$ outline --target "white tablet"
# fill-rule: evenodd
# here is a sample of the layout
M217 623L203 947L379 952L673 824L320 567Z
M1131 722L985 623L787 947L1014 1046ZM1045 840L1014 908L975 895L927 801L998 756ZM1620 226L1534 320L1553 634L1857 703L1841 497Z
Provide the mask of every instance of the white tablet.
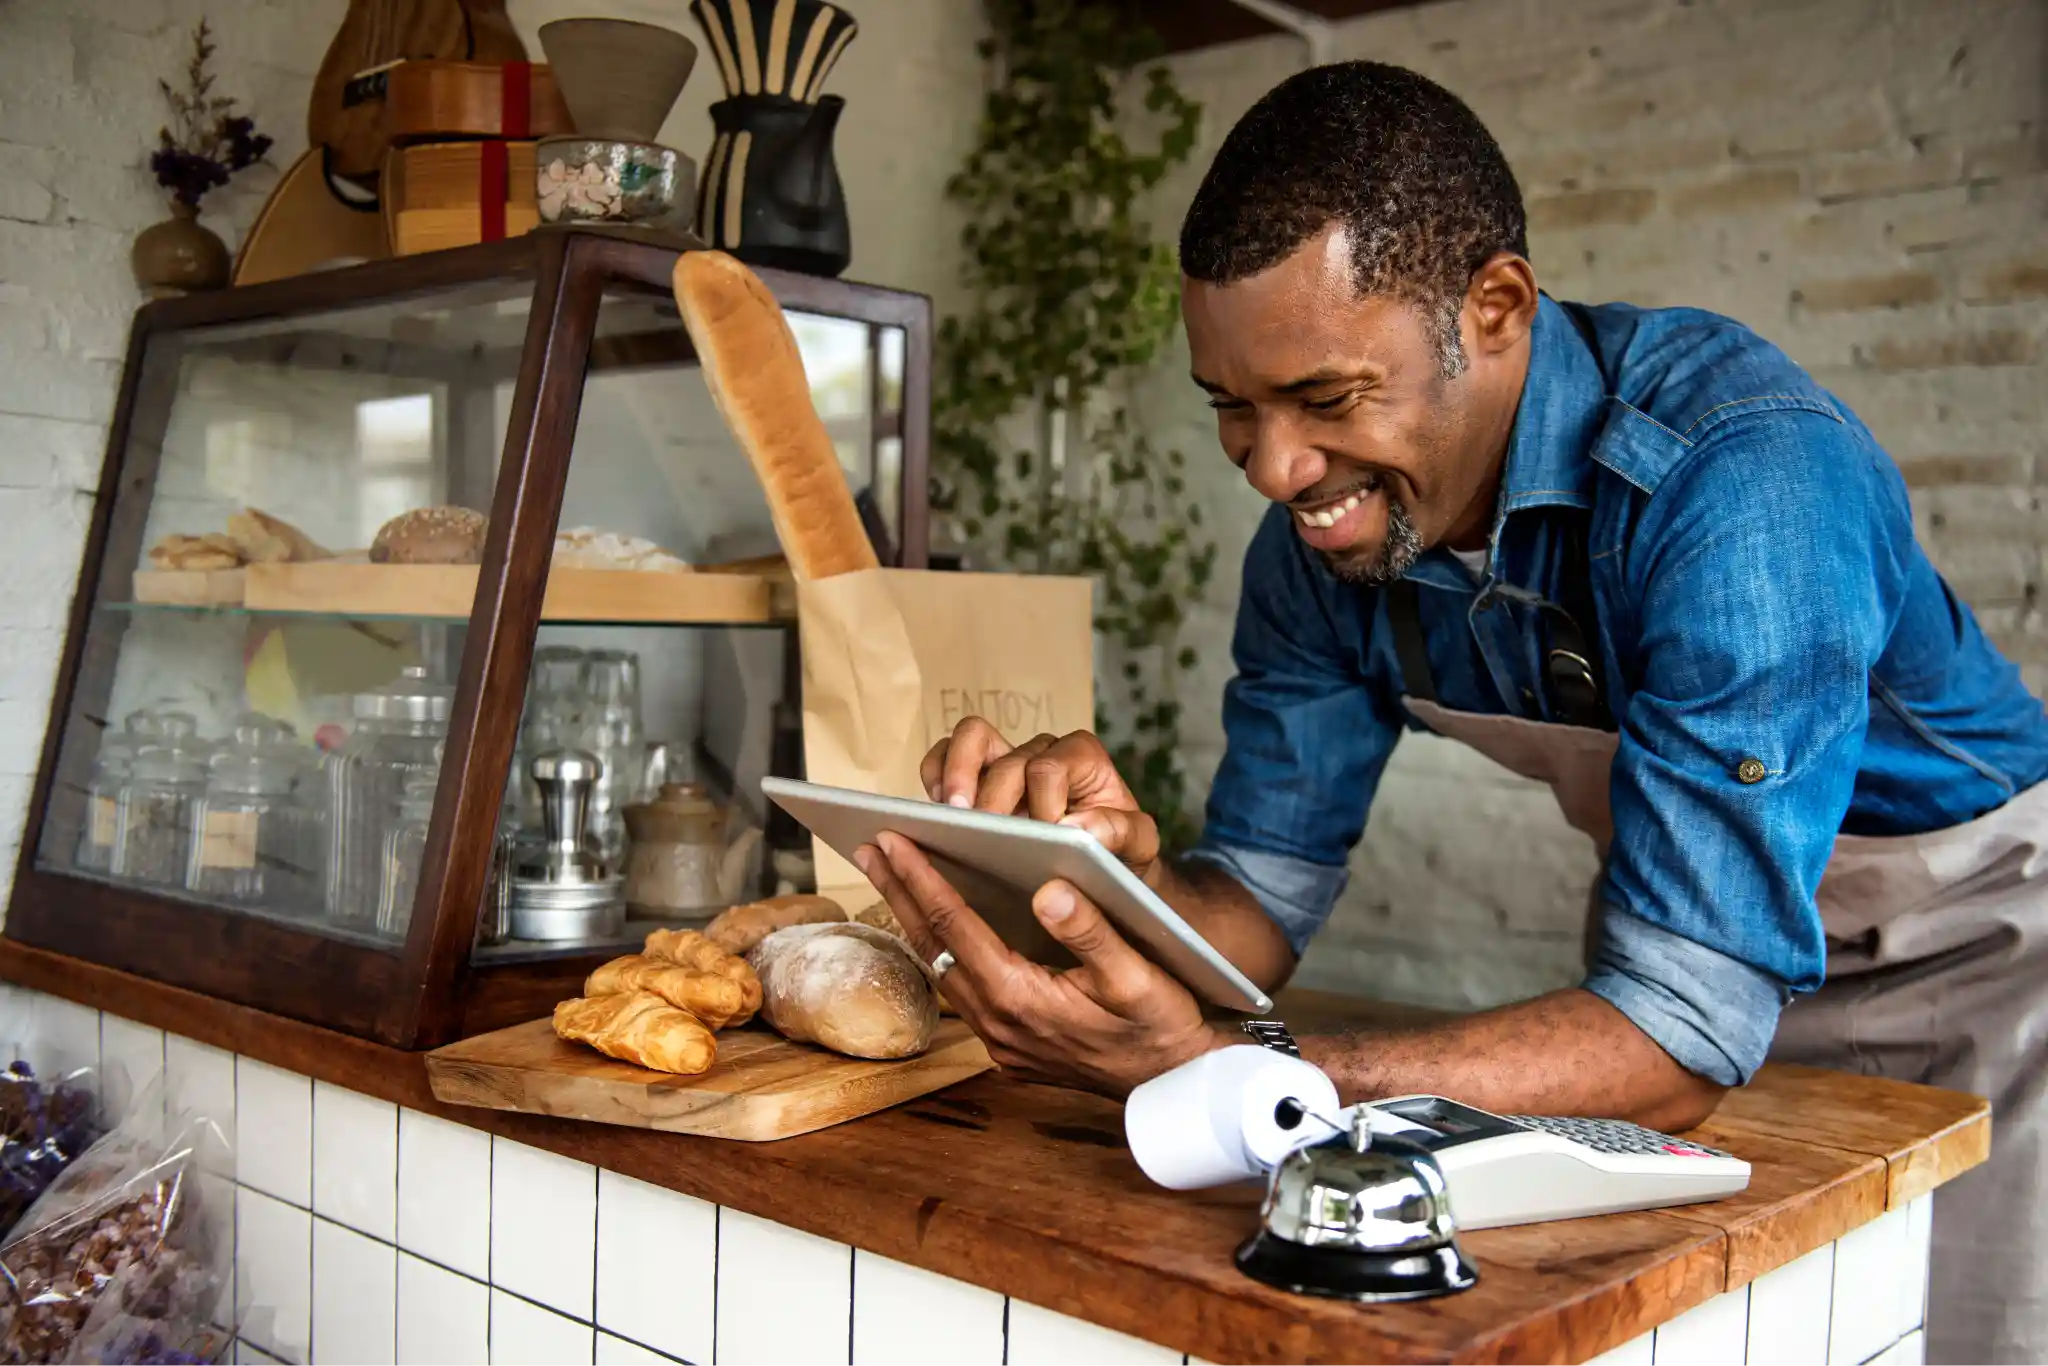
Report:
M1032 895L1046 882L1064 878L1099 905L1112 922L1194 992L1224 1007L1256 1013L1271 1012L1273 1001L1193 929L1126 866L1083 829L773 777L762 779L763 793L846 859L884 832L893 832L919 846L960 894L1012 948L1039 962L1074 961L1042 928L1029 908Z

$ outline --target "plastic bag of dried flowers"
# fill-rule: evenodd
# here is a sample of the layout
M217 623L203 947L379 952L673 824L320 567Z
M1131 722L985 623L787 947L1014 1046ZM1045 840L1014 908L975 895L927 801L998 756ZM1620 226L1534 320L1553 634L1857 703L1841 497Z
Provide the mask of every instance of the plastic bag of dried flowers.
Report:
M143 1094L130 1117L70 1164L0 1244L0 1363L215 1360L232 1329L214 1321L225 1278L219 1253L231 1235L226 1220L198 1200L196 1155L202 1138L219 1132L206 1118L165 1110L159 1082ZM88 1344L102 1355L81 1355Z
M82 1068L47 1081L37 1077L28 1062L17 1060L0 1075L0 1238L13 1229L22 1214L37 1200L67 1166L101 1136L94 1118L93 1070Z

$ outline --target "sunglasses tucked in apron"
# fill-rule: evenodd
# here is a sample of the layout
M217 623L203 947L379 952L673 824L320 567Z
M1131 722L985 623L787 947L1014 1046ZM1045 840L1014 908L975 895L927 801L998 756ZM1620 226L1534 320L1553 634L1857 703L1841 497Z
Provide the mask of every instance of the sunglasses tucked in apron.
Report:
M1780 1022L1771 1058L1948 1087L1988 1097L1994 1108L1991 1160L1943 1188L1936 1202L1927 1347L1932 1361L2048 1361L2048 979L2048 785L2042 783L1974 821L1945 830L1898 838L1839 836L1816 898L1829 946L1826 983L1816 994L1795 1001ZM1417 697L1403 697L1405 707L1421 724L1551 788L1568 822L1592 838L1604 856L1613 835L1608 788L1618 738L1605 730L1450 710Z

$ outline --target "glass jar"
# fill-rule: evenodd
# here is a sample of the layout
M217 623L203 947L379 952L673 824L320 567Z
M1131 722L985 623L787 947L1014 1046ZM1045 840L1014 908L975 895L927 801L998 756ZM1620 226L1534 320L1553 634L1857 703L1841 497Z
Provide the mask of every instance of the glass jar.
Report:
M132 881L175 888L185 886L193 816L206 791L206 769L194 751L166 734L137 752L131 778L120 800L115 874Z
M385 841L376 928L382 934L402 939L408 928L424 860L444 745L434 745L431 767L417 769L406 776L399 803L396 821Z
M303 893L301 831L293 795L294 759L288 747L292 733L289 727L252 714L243 716L230 739L209 760L206 790L194 813L185 886L195 894L245 905L294 904Z
M130 714L119 729L104 731L86 788L86 818L73 864L78 870L95 873L113 873L118 842L119 803L131 776L133 764L139 750L157 736L157 719L154 713L144 708Z
M409 666L386 687L355 695L351 708L356 723L347 739L327 759L329 808L325 902L328 914L336 923L373 927L381 900L385 843L397 822L407 779L422 769L437 767L436 748L445 737L453 690L431 680L423 667Z

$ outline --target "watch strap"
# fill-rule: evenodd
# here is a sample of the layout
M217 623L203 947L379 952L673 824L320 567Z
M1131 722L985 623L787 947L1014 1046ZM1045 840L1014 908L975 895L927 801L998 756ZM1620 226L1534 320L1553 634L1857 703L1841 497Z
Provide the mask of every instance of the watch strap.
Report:
M1297 1058L1301 1056L1297 1043L1285 1024L1278 1020L1248 1020L1242 1023L1242 1031L1258 1045Z

